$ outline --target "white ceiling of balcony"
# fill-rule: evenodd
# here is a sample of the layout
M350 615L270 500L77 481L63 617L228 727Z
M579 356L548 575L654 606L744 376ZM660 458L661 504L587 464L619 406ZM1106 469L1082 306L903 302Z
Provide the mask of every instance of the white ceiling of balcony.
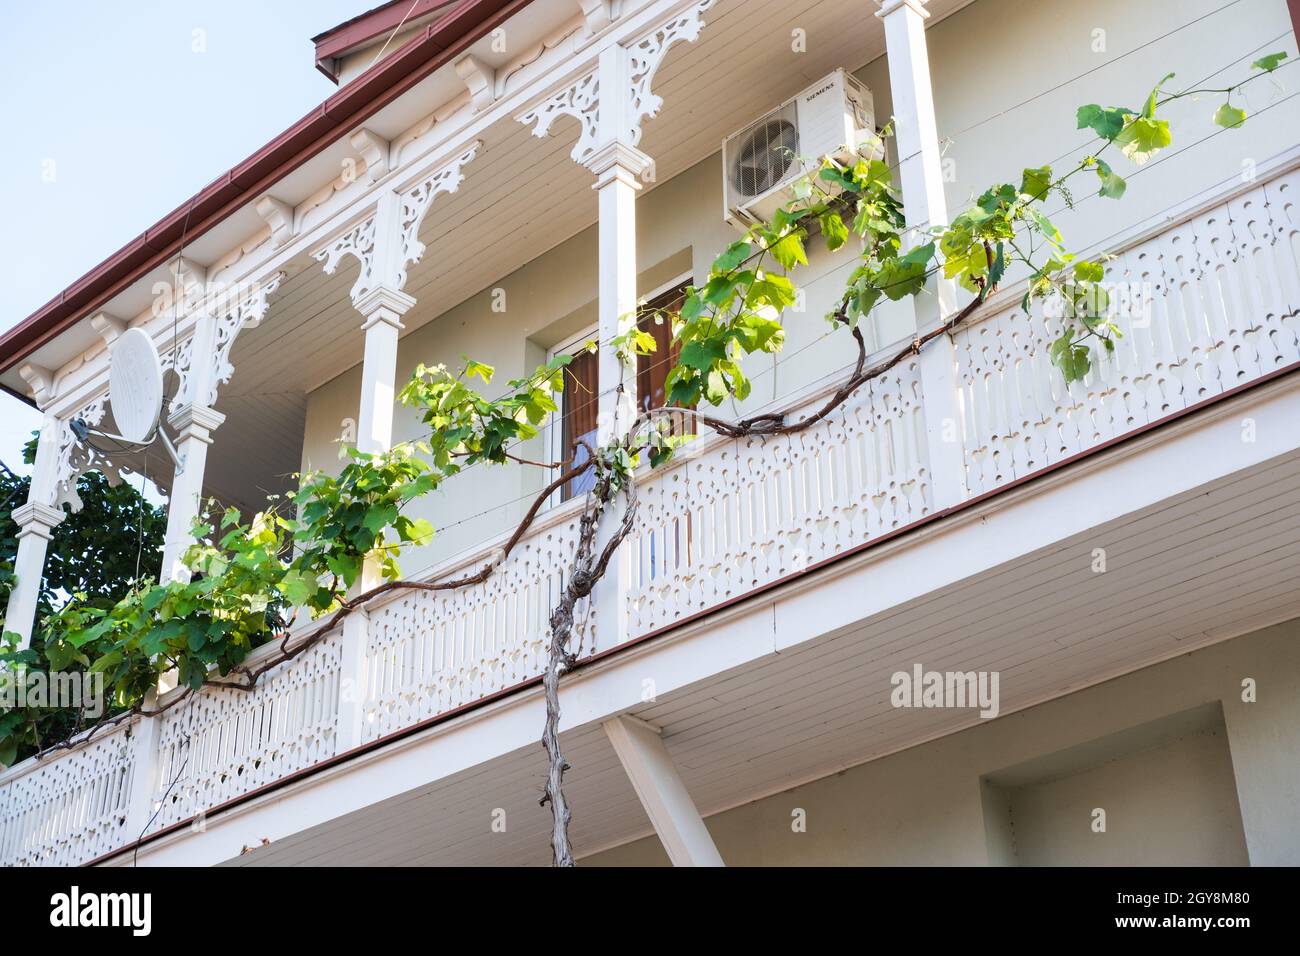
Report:
M884 53L883 27L866 0L723 0L705 16L707 26L696 44L678 43L658 72L654 90L665 100L661 115L645 124L642 146L656 161L657 182L664 182L716 152L725 135L837 67L858 68ZM437 198L423 224L421 239L429 249L412 270L406 288L420 303L404 320L410 330L425 324L596 222L597 208L591 174L568 156L577 136L577 123L563 117L544 141L512 118L496 124L483 135L484 151L466 167L466 180L457 194ZM239 337L232 357L237 373L218 404L229 417L221 436L238 435L239 456L215 454L209 460L210 486L232 500L248 500L247 485L274 486L274 477L297 470L305 404L302 396L361 361L360 319L350 304L349 290L357 275L357 263L348 257L333 278L324 276L319 265L303 257L276 296L264 325ZM965 5L970 0L936 0L930 4L932 24ZM807 32L807 53L792 52L791 31L797 27ZM596 271L594 262L589 273L572 279L589 284L595 296Z
M1172 656L1300 615L1300 453L1294 453L1135 513L833 634L663 696L634 713L663 728L665 742L695 802L707 815L980 722L967 711L893 709L882 692L892 673L920 660L936 670L1000 669L1004 714ZM546 766L540 746L524 749L247 854L234 865L469 865L549 863L549 811L536 805ZM575 814L571 833L579 856L650 833L650 824L599 725L587 725L565 735L565 753L573 767L565 786ZM1092 575L1089 588L1078 588L1078 568L1087 567L1098 540L1124 561L1122 573ZM494 833L490 825L495 808L506 810L507 831Z

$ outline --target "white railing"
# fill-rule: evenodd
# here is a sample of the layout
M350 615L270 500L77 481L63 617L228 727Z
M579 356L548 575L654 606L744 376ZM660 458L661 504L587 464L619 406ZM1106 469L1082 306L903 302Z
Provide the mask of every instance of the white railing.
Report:
M341 680L341 636L336 630L299 656L263 676L251 691L211 687L188 697L159 716L156 769L153 779L149 831L154 831L186 819L201 818L204 811L335 755Z
M0 865L74 865L115 849L140 836L131 832L131 797L139 769L132 737L140 722L122 722L73 749L14 767L0 784Z
M938 500L928 463L936 441L963 441L967 496L976 496L1300 360L1300 232L1293 204L1300 174L1287 171L1121 248L1110 275L1134 289L1138 306L1118 316L1124 337L1084 380L1066 389L1047 358L1057 321L996 305L954 335L954 367L933 380L923 375L925 357L907 361L868 385L825 420L796 435L742 441L698 438L667 468L648 474L639 483L640 513L629 541L628 635L635 638L730 601L959 501ZM0 772L0 864L80 863L130 843L141 833L182 822L337 754L534 679L542 670L549 623L577 537L577 509L571 504L545 514L483 584L452 591L400 591L265 678L252 693L211 687L151 720L126 723L72 750ZM501 553L499 538L436 573L438 580L473 573ZM580 654L602 651L589 608L581 608ZM926 419L958 418L954 439L937 437ZM797 416L819 406L825 394L809 394ZM943 390L925 395L926 381L956 382Z
M628 600L629 634L640 635L722 603L798 571L890 529L911 523L930 511L919 366L914 358L859 389L848 402L808 430L784 436L721 441L697 438L671 466L652 473L638 486L639 512L628 546L632 558ZM825 404L828 394L819 393L802 403L790 420L809 415Z
M544 669L550 617L565 583L564 575L577 544L578 520L572 506L542 519L483 583L445 591L401 591L371 611L363 701L361 741L369 741L536 677ZM468 560L440 569L435 578L444 581L476 573L501 550L503 539ZM594 640L594 622L587 622L588 640Z
M1060 334L1060 320L1041 315L1027 316L1016 306L1008 306L955 333L958 378L963 395L968 487L972 495L983 493L1300 360L1300 221L1294 205L1300 193L1300 172L1291 171L1236 195L1121 251L1108 268L1108 277L1116 280L1112 301L1129 300L1116 319L1123 334L1112 355L1093 347L1100 360L1084 380L1067 387L1047 356L1050 345Z

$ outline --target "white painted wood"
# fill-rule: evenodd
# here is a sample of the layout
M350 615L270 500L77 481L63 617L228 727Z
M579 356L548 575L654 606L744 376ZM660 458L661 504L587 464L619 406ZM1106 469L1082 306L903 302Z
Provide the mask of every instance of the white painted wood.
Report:
M670 859L675 866L724 866L723 861L699 813L679 775L662 741L659 729L637 718L624 715L605 721L603 727L637 793Z
M27 502L14 510L11 515L18 528L18 545L13 568L15 578L7 602L4 630L19 635L18 649L29 647L48 546L53 529L64 519L63 509L56 506L58 463L63 423L46 414L40 433Z
M877 14L884 22L896 143L904 207L908 228L917 231L948 222L925 29L926 12L922 0L884 0ZM929 479L934 507L947 508L966 498L965 467L959 431L962 419L958 402L955 355L950 339L946 336L932 342L920 356L920 370L926 401L925 438L928 450ZM918 332L926 331L947 319L957 309L955 284L937 275L927 280L925 293L913 298ZM911 246L927 241L928 237L915 232L907 240Z
M175 446L181 463L174 470L169 496L161 575L161 581L188 580L191 575L183 560L186 551L194 541L191 529L199 513L204 496L203 482L208 451L213 439L213 432L224 422L224 416L209 406L185 404L173 409L167 419L176 432Z

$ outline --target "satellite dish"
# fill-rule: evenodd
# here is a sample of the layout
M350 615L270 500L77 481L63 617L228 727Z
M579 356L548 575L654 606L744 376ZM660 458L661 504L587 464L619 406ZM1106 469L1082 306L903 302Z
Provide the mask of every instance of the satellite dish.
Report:
M123 332L113 344L110 356L110 401L114 420L121 437L130 442L144 444L152 439L160 417L163 398L163 375L159 355L149 335L139 328L131 328Z

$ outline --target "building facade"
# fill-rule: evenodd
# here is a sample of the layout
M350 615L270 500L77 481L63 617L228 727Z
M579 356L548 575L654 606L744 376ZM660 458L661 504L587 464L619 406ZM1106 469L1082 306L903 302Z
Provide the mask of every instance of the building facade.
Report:
M1176 103L1174 147L1134 169L1121 203L1081 190L1051 215L1076 251L1110 255L1123 339L1082 381L1067 386L1049 360L1054 318L1020 310L1024 279L1014 276L965 323L863 387L834 414L800 434L764 439L699 435L672 464L640 478L637 523L580 617L578 663L561 690L573 842L580 864L1271 864L1300 862L1300 353L1300 111L1285 68L1249 88L1244 127L1215 126L1213 97ZM167 428L181 460L170 480L165 575L174 573L203 497L252 512L300 471L339 469L341 443L376 452L419 437L421 424L393 398L416 367L473 357L512 379L589 338L601 342L561 410L519 457L556 462L615 415L618 361L610 344L641 300L673 302L737 236L732 149L783 105L843 70L866 90L911 225L947 222L989 184L1086 154L1091 136L1074 121L1079 104L1137 101L1166 72L1180 91L1239 83L1259 55L1296 49L1292 6L1280 0L1160 4L921 0L467 0L387 4L316 38L319 68L339 87L324 104L0 339L0 384L33 400L45 417L5 627L29 640L45 543L84 470L140 469L142 452L108 457L78 440L76 421L114 433L109 359L128 329L148 334L167 374ZM538 805L547 623L576 545L583 488L560 491L506 558L499 552L548 479L536 469L470 467L416 507L439 534L401 559L406 577L432 582L491 566L484 582L453 591L394 591L247 692L208 687L174 707L0 772L0 860L7 864L546 864L551 811ZM852 354L825 322L855 262L853 247L810 253L782 353L750 362L754 391L727 414L819 406L851 369ZM952 317L962 296L936 282L932 294L885 304L863 333L881 358ZM641 400L659 401L664 381L648 364L635 375Z

